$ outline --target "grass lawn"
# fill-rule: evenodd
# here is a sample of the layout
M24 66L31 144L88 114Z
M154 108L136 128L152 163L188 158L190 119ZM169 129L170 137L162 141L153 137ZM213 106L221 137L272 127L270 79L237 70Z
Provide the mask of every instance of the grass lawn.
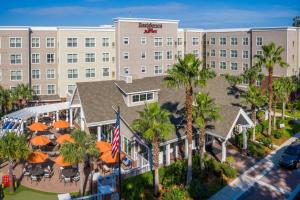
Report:
M57 200L57 194L52 193L48 193L34 190L27 188L23 186L19 186L14 194L9 194L8 188L5 188L4 191L4 200ZM1 196L0 198L1 200Z

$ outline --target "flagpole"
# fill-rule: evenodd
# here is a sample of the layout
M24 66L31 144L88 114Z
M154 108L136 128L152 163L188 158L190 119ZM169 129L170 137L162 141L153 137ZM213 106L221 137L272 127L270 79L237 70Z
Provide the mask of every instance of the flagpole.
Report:
M120 159L121 155L121 131L120 124L121 126L120 117L120 108L118 105L118 111L117 109L119 121L119 127L120 135L119 139L118 154L119 170L119 200L121 200L122 189L121 188L121 157Z

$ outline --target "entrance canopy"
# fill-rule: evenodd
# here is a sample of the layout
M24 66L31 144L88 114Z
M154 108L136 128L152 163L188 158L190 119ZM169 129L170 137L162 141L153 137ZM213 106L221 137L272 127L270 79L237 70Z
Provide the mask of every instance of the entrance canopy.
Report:
M63 102L61 103L50 104L44 105L24 108L15 112L5 115L4 118L8 118L19 119L24 120L24 121L32 117L33 117L46 113L52 112L69 109L70 105L70 103L68 102Z

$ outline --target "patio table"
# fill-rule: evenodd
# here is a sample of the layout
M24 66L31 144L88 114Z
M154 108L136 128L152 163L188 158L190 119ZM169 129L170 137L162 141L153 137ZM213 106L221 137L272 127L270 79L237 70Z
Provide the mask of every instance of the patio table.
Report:
M70 178L76 176L77 172L78 172L77 169L71 168L65 168L62 170L62 174L67 178Z
M42 176L44 174L44 170L41 168L33 168L31 171L31 175L36 176Z

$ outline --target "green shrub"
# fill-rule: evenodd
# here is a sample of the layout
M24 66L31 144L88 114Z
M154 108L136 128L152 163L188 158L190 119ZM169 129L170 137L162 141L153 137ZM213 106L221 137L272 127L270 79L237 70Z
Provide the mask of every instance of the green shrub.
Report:
M259 124L257 124L255 128L256 133L262 133L264 129L263 125Z
M243 146L243 134L238 134L240 135L236 135L235 138L235 144L237 147L242 148Z
M222 170L221 167L220 162L216 161L216 160L211 158L211 159L208 160L205 164L205 168L207 172L211 172L217 176L220 176L222 174Z
M264 132L267 132L268 126L268 120L264 120L266 121L261 122L261 124L263 128L262 134Z
M272 139L268 137L264 137L266 138L263 138L259 141L261 142L263 146L270 147L271 147L272 143Z
M196 179L193 179L188 189L189 193L193 199L205 199L207 198L206 194L207 196L207 189L208 189L205 184L204 184L200 181Z
M257 117L260 122L263 122L265 118L265 112L261 110L257 112Z
M221 164L221 167L224 175L230 178L235 178L237 175L237 170L231 167L226 164Z
M232 165L234 162L235 161L233 156L229 156L226 158L226 162L229 166L233 166Z
M185 182L187 169L187 164L186 160L181 160L183 161L178 161L166 167L163 167L159 169L159 172L161 181L160 181L164 187L169 187L174 184L181 184Z
M168 190L168 191L164 193L164 195L162 199L165 200L183 200L189 197L189 195L186 189L184 188L177 187L173 187Z
M248 145L248 149L249 153L251 156L260 158L264 156L264 150L262 146L262 145L255 143L251 141L250 141Z
M279 139L282 137L282 133L279 131L273 131L273 134L274 138Z

